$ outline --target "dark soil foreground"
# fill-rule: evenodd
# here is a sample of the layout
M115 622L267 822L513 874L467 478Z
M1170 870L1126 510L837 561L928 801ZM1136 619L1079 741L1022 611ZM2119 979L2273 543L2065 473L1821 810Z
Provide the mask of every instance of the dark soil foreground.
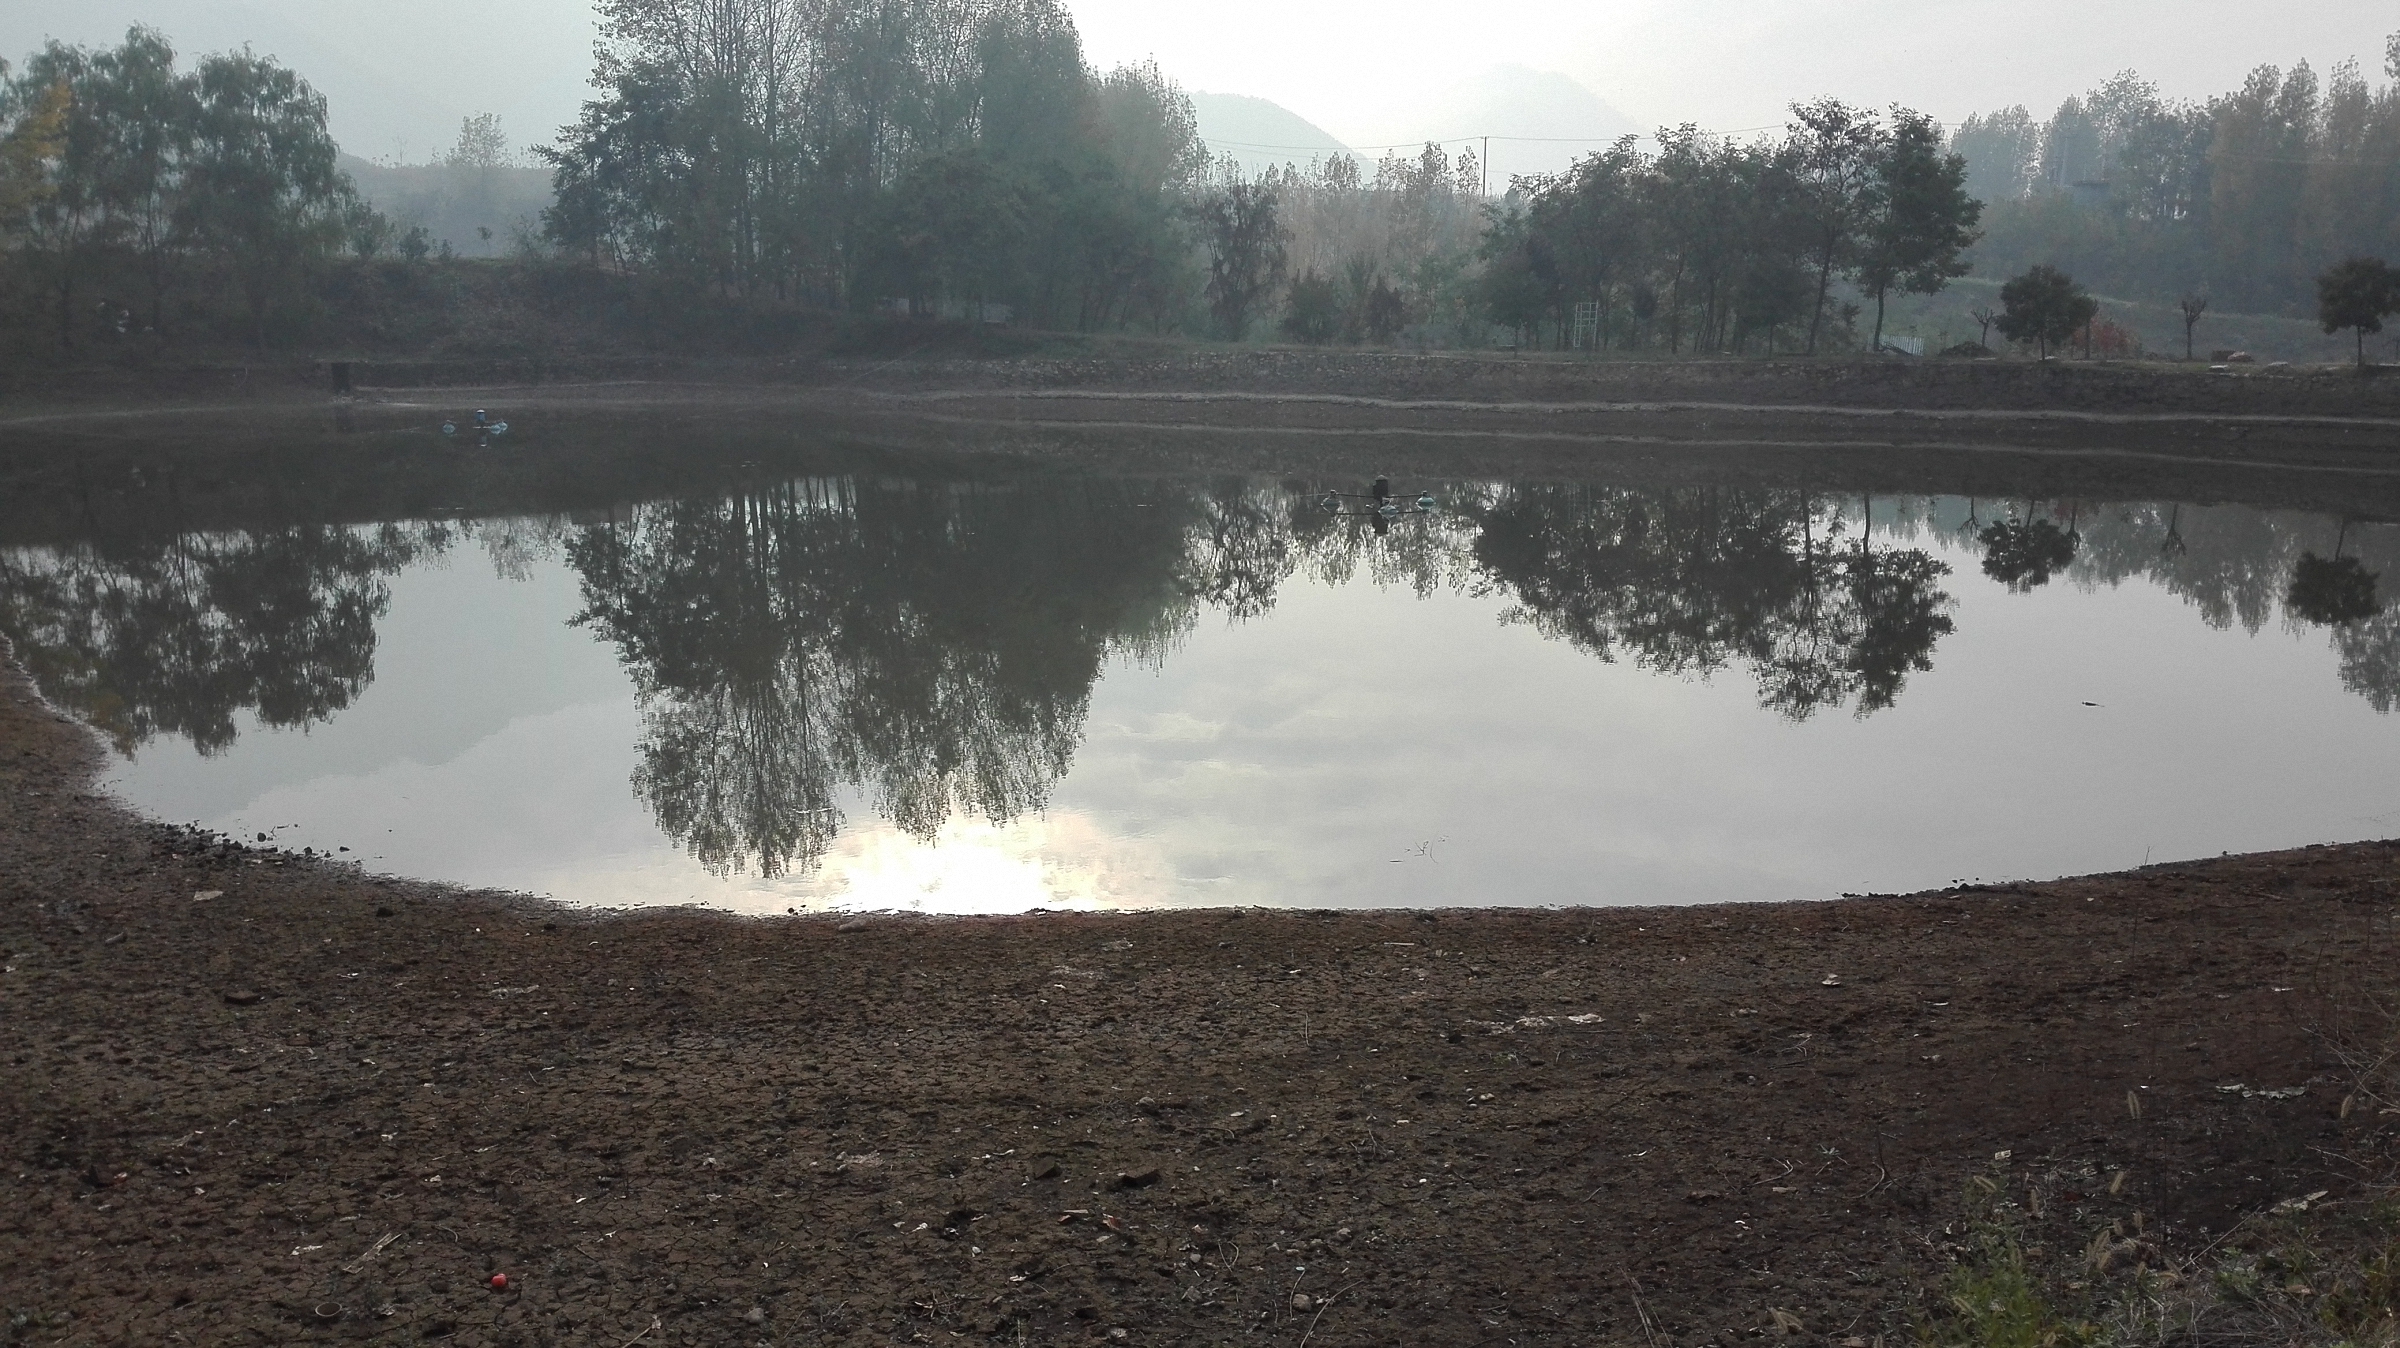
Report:
M2065 1260L2111 1222L2165 1249L2195 1249L2275 1201L2388 1175L2400 1120L2370 1107L2341 1115L2344 1040L2390 1032L2363 1009L2391 986L2400 843L2327 848L2051 883L1814 905L1373 915L1227 911L973 921L735 920L683 912L594 919L501 896L447 892L161 827L87 792L94 749L11 673L0 693L0 1323L0 1342L110 1344L398 1341L568 1345L818 1343L1631 1344L1705 1345L1776 1333L1859 1347L1928 1313L1970 1179L1992 1176Z

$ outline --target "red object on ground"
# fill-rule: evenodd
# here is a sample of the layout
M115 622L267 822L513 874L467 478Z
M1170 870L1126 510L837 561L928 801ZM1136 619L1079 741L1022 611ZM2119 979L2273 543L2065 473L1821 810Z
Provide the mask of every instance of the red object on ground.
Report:
M507 1290L509 1280L505 1273L494 1273L489 1280L490 1286L496 1290Z

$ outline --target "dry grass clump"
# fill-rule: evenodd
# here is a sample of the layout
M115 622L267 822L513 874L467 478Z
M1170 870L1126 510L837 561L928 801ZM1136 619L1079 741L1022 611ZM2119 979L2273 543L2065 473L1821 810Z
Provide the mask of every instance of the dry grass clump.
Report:
M2028 1241L2024 1209L2006 1201L1997 1180L1980 1176L1969 1188L1967 1220L1953 1225L1949 1274L1918 1330L1924 1348L2400 1348L2400 1188L2351 1202L2293 1201L2256 1215L2204 1250L2178 1258L2150 1239L2140 1215L2098 1226L2082 1249L2066 1257Z
M2400 1117L2400 1001L2391 994L2351 989L2341 1023L2322 1032L2328 1046L2351 1078L2351 1088L2340 1105L2340 1116L2346 1121L2355 1114L2368 1113L2378 1117Z
M2348 1078L2338 1110L2344 1142L2318 1150L2345 1187L2291 1197L2250 1215L2199 1250L2173 1251L2138 1211L2113 1217L2099 1199L2120 1196L2126 1175L2086 1165L2013 1180L1999 1169L1969 1181L1961 1219L1946 1227L1937 1248L1948 1261L1947 1275L1917 1327L1922 1348L2400 1348L2400 1047L2400 999L2386 982L2321 989L2318 1033Z

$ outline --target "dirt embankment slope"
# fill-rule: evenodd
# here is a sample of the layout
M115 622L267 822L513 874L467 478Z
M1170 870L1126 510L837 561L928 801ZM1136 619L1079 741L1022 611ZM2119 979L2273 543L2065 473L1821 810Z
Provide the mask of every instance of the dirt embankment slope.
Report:
M778 386L883 390L1086 391L1337 395L1360 398L1510 402L1704 402L1873 409L2057 411L2279 416L2400 417L2400 371L2359 372L2343 366L2209 367L2184 363L2003 360L1598 358L1553 353L1417 352L1214 346L1171 341L1030 334L1000 350L969 336L868 326L862 339L755 357L661 354L531 358L376 358L345 362L353 385L367 392L638 383L687 387ZM328 359L277 355L244 360L27 369L0 379L0 416L91 406L313 400L332 394L334 373Z
M39 703L12 668L0 693L0 1130L11 1199L0 1212L0 1342L947 1343L1581 1344L1642 1341L1641 1307L1668 1344L1741 1343L1790 1317L1815 1342L1900 1334L1925 1305L1964 1182L1984 1173L2046 1214L2033 1234L2067 1258L2113 1221L2190 1248L2274 1201L2389 1173L2400 1118L2337 1111L2345 1086L2324 1031L2368 1032L2351 1012L2391 979L2399 845L2336 847L2036 885L1796 906L1335 915L1224 911L972 921L742 921L680 911L605 918L390 880L144 822L90 791L91 741Z
M2204 375L2033 366L1799 366L1788 384L1768 365L1524 365L1446 357L1195 352L1150 375L1123 361L1076 370L1055 361L893 365L690 379L373 390L343 402L295 386L288 397L0 407L0 536L26 542L147 512L150 527L194 528L233 518L364 520L406 515L597 509L780 471L821 472L833 461L940 460L947 471L1028 461L1110 473L1250 473L1309 479L1520 477L1654 487L1761 482L1814 492L1952 494L1996 498L2218 501L2319 510L2355 518L2400 518L2400 410L2382 407L2383 381L2349 379L2320 399L2269 385L2226 393L2218 410L2156 410L2216 396ZM1916 406L1808 385L1814 379L1934 379L1932 390L1958 396L1989 371L2000 381L1974 406ZM499 452L479 452L469 436L441 437L437 426L482 405L514 426ZM2075 405L2009 407L2008 380L2063 378ZM2114 380L2131 390L2114 403L2094 391Z
M2283 416L2400 416L2400 372L2361 374L2346 367L2210 367L2153 362L1865 360L1584 359L1571 356L1189 347L1006 359L832 358L784 366L795 381L821 385L889 389L1065 390L1332 395L1387 399L1516 402L1687 402L1879 409L2057 411Z

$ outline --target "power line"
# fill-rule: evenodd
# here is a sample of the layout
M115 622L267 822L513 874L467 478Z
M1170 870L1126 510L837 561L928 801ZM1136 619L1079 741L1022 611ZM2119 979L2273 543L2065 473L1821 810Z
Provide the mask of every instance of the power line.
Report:
M1387 145L1354 145L1338 144L1291 145L1247 142L1203 136L1199 138L1216 146L1240 149L1303 151L1321 154L1328 153L1345 153L1416 148L1428 143L1447 145L1453 143L1472 143L1477 137L1462 137L1445 140L1415 140Z
M1336 144L1290 145L1247 142L1204 136L1199 138L1212 144L1235 148L1324 152L1381 151L1416 148L1426 144L1472 144L1478 141L1610 145L1625 135L1602 137L1535 137L1492 134L1442 138L1425 138L1384 145L1346 145ZM1639 138L1648 138L1656 133L1627 133ZM1752 128L1762 130L1776 128Z
M1383 145L1309 144L1278 144L1251 142L1204 136L1197 139L1221 148L1273 151L1307 152L1316 154L1353 153L1415 149L1427 144L1471 146L1479 141L1554 144L1611 145L1627 137L1540 137L1497 135L1422 139ZM2318 166L2337 166L2374 163L2378 161L2329 158L2304 158L2211 149L2204 154L2208 159ZM1780 126L1761 126L1718 132L1702 131L1703 135L1723 137L1786 129ZM1656 132L1632 133L1635 139L1656 139ZM1933 122L1944 130L1955 130L1959 123Z
M1503 135L1499 134L1450 137L1429 137L1382 145L1310 144L1280 144L1249 142L1209 136L1198 137L1207 143L1228 148L1323 153L1385 151L1417 148L1427 144L1447 145L1497 141L1525 143L1612 145L1630 135L1637 139L1655 139L1657 133L1653 131L1594 137L1559 137ZM1726 137L1787 129L1783 124L1717 131L1700 131L1703 135ZM1936 122L1937 126L1949 129L1953 124Z

